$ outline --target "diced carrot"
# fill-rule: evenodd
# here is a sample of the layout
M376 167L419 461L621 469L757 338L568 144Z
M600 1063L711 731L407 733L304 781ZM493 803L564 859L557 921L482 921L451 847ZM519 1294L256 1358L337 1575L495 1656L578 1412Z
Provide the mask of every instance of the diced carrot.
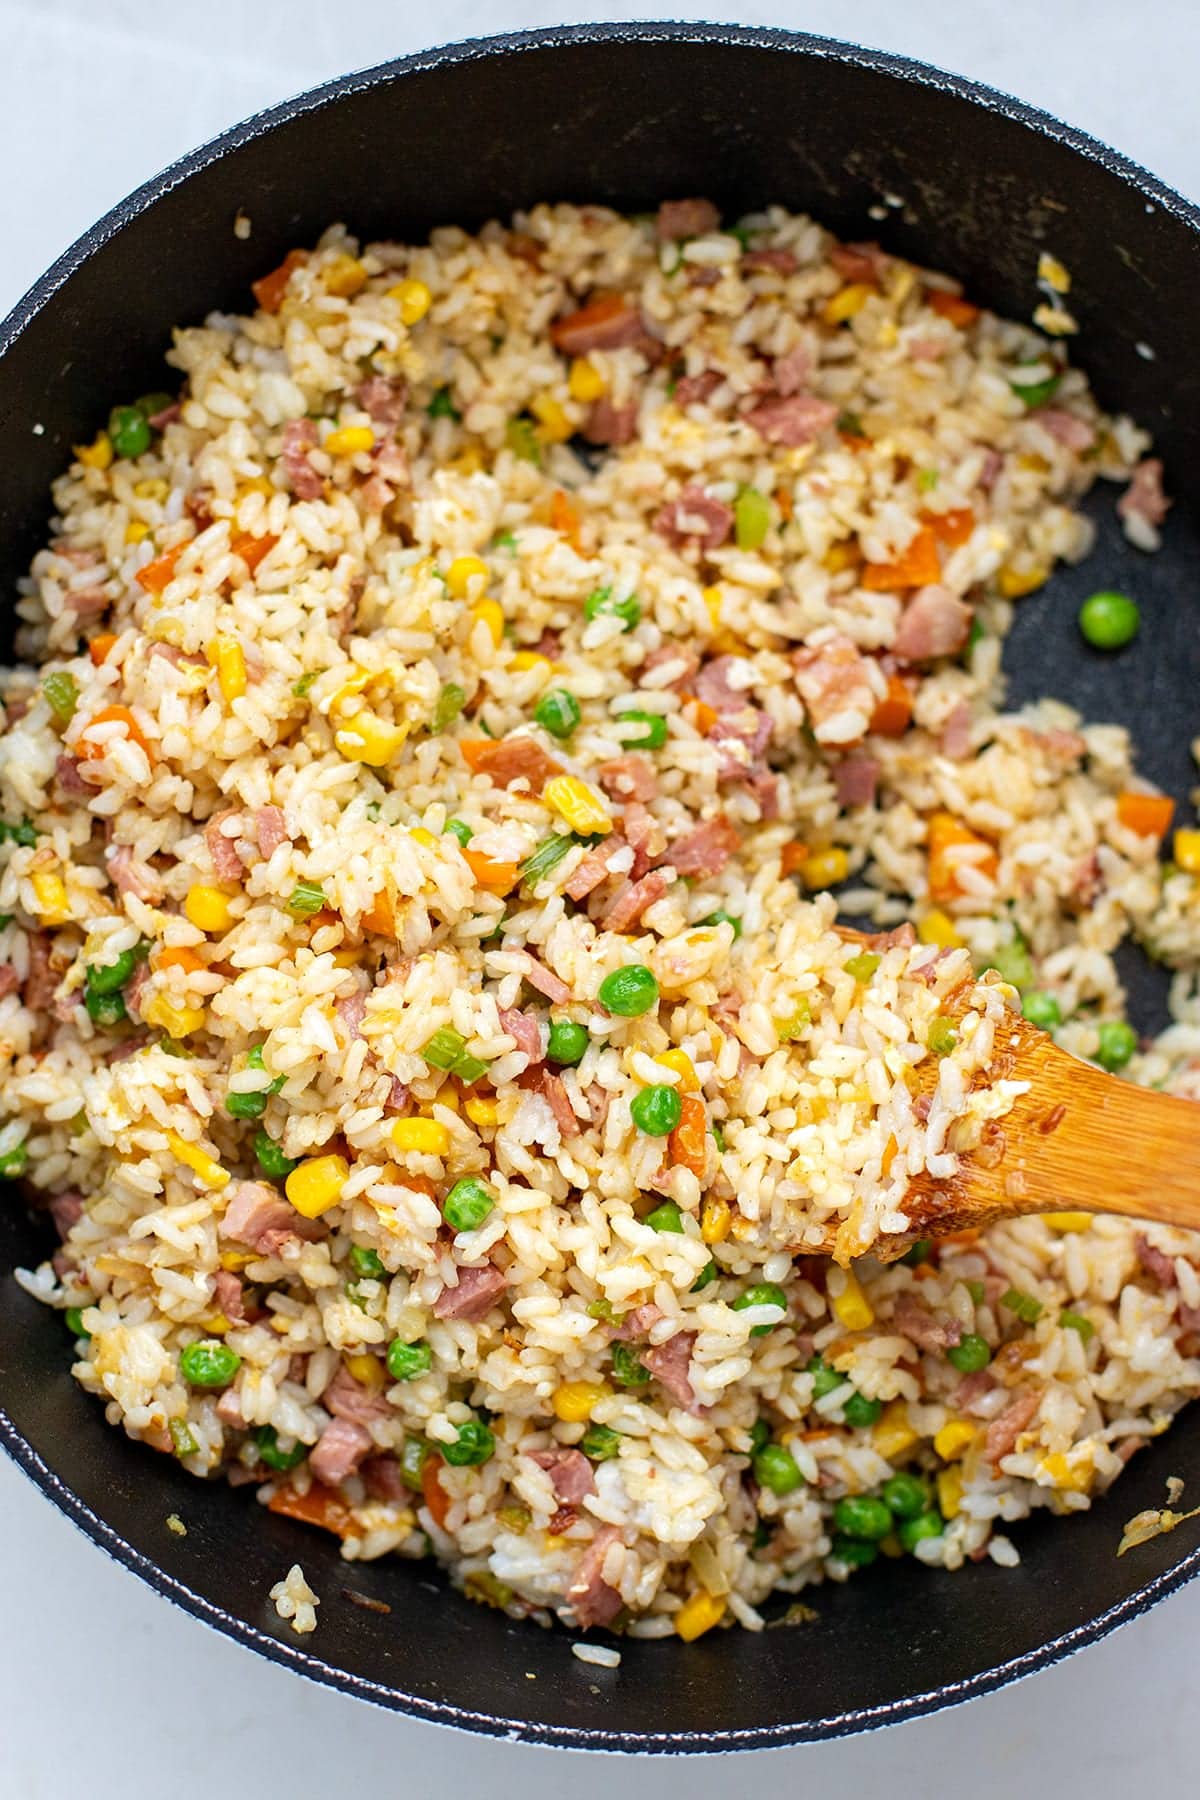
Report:
M247 532L236 534L230 545L230 550L244 561L251 573L254 573L261 562L279 541L278 536L269 534L256 537Z
M681 1114L679 1123L670 1133L668 1143L671 1164L684 1166L702 1180L705 1172L707 1145L707 1125L705 1104L695 1095L682 1095L681 1100Z
M628 303L622 296L615 294L601 294L570 315L551 324L550 329L551 340L558 349L568 349L576 333L581 329L589 330L604 326L628 311Z
M425 1504L439 1528L444 1529L451 1502L440 1483L439 1474L444 1459L432 1452L426 1459L421 1470L421 1484Z
M923 522L931 528L939 541L950 547L957 547L969 539L975 527L975 516L971 508L966 507L939 512L923 511L920 516Z
M1169 796L1130 791L1118 795L1117 818L1122 825L1140 835L1163 839L1170 828L1176 802Z
M959 329L966 329L980 317L981 309L958 295L938 289L928 290L926 296L929 306Z
M899 737L904 733L912 719L913 709L913 697L909 684L901 677L894 673L888 676L888 690L886 695L877 705L871 719L870 731L888 737Z
M386 890L380 890L373 895L370 907L362 914L360 922L361 928L374 934L389 937L395 937L395 922L394 911L391 900Z
M773 498L782 519L786 522L792 518L794 510L794 501L792 492L788 489L781 486L774 491Z
M520 875L520 865L514 862L494 861L481 851L474 850L468 845L463 850L463 855L480 886L500 894L506 894L516 886Z
M142 731L130 709L120 704L103 709L88 720L75 747L75 754L78 760L93 760L101 758L105 753L104 745L88 738L87 732L96 725L119 721L125 724L130 738L143 749L152 764L155 759L155 749Z
M798 839L784 845L781 854L781 873L786 876L795 873L808 858L810 854L809 847Z
M579 546L578 536L581 520L576 508L563 490L555 489L551 497L549 511L549 521L552 528L565 536L572 547L578 550Z
M159 952L155 958L155 969L162 970L177 966L188 972L196 972L204 969L205 965L202 959L192 950L186 947L168 947Z
M495 740L488 738L479 739L460 739L458 746L466 762L473 773L479 772L485 766L488 754L494 747Z
M894 562L885 564L865 562L860 577L861 585L868 590L885 591L926 586L937 581L942 570L934 531L927 525L919 528L911 541Z
M838 433L839 438L845 447L855 451L859 451L871 448L873 443L871 438L863 434L839 428Z
M308 253L303 250L295 249L288 252L280 265L251 284L252 291L259 306L265 311L272 314L278 312L290 277L294 270L308 262Z
M176 564L186 545L182 543L175 546L147 564L136 573L136 580L145 592L160 595L172 579Z
M106 633L98 635L89 642L89 656L94 666L101 666L117 641L117 634Z
M306 1494L301 1494L291 1485L279 1487L267 1502L267 1510L301 1522L315 1525L344 1538L349 1534L352 1524L350 1508L336 1491L314 1481Z
M686 716L689 721L700 734L707 736L717 721L718 715L715 709L695 696L684 694L682 697Z
M889 1173L899 1149L898 1141L894 1135L889 1135L881 1160L881 1172L886 1177Z
M965 891L959 883L956 858L951 854L955 849L966 846L984 846L987 854L972 861L971 866L990 879L994 879L998 865L998 856L994 849L949 812L939 811L931 815L928 824L929 880L930 895L938 903L961 896Z

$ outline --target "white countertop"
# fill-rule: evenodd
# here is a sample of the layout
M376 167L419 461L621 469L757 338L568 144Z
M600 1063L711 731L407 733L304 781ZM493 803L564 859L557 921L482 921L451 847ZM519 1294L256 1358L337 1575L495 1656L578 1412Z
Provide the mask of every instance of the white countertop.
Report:
M907 1800L918 1793L996 1800L1037 1792L1063 1800L1103 1800L1135 1790L1161 1800L1194 1793L1200 1731L1193 1649L1200 1634L1200 1584L1067 1663L965 1708L852 1741L727 1759L638 1759L634 1764L467 1737L393 1716L299 1680L197 1624L143 1587L76 1532L5 1459L0 1465L0 1800L200 1800L255 1791L308 1800L345 1790L417 1796L453 1770L454 1792L500 1800L547 1800L568 1782L574 1800L591 1800L632 1779L637 1794L696 1800L740 1790L758 1800L800 1790L824 1800ZM0 262L0 316L79 231L164 163L246 114L325 78L440 41L574 18L719 17L823 32L914 55L1009 90L1110 141L1185 192L1200 198L1200 138L1195 127L1200 18L1198 0L810 0L629 7L535 0L443 0L436 19L407 0L200 0L0 0L0 210L6 251Z

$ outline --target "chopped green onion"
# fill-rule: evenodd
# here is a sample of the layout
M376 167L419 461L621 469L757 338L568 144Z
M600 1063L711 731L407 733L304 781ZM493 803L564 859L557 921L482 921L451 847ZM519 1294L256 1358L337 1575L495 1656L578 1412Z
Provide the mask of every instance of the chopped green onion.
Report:
M280 1472L286 1472L296 1467L307 1456L307 1446L298 1442L289 1450L280 1449L276 1429L269 1425L264 1425L253 1432L260 1459L267 1467Z
M927 1035L927 1045L930 1051L939 1056L944 1056L952 1052L958 1041L958 1034L948 1016L939 1014L931 1021Z
M932 1241L927 1239L919 1239L914 1241L908 1249L899 1260L906 1265L912 1267L917 1267L929 1260L932 1248Z
M750 486L743 486L737 493L734 504L735 540L738 548L745 551L753 551L761 548L769 532L771 519L770 502L761 492Z
M455 838L461 847L465 847L471 840L474 834L472 828L460 819L453 818L448 820L443 828L443 835L450 835Z
M1034 380L1025 382L1010 378L1009 386L1028 410L1034 410L1045 405L1054 395L1062 381L1062 372L1058 371L1042 380Z
M406 1436L399 1458L401 1474L406 1485L419 1492L422 1487L422 1469L433 1447L421 1436Z
M302 698L306 696L322 671L316 670L305 673L292 686L292 694L296 697Z
M553 870L577 841L575 837L568 835L552 835L541 842L521 866L522 879L531 886L535 885Z
M459 1032L445 1026L436 1031L419 1052L427 1064L444 1072L450 1072L465 1049L465 1040Z
M643 1386L649 1381L650 1375L638 1357L624 1343L613 1343L611 1350L612 1379L620 1386L629 1387Z
M985 1287L983 1281L973 1280L966 1280L963 1284L975 1305L979 1306L983 1304L985 1297Z
M1013 940L996 948L983 967L996 970L1003 980L1020 989L1028 988L1033 981L1035 973L1028 949L1022 937L1018 934Z
M743 926L741 920L723 909L719 909L699 921L700 925L704 927L712 927L722 924L729 924L733 930L733 936L735 941L743 935Z
M711 1132L719 1153L724 1154L727 1148L726 1135L723 1122L719 1121L714 1121L711 1126Z
M196 1454L199 1448L198 1442L184 1419L172 1418L168 1423L168 1428L176 1456L181 1458Z
M1025 1324L1031 1325L1037 1322L1044 1309L1043 1304L1033 1296L1019 1290L1011 1286L1000 1298L1000 1304L1010 1311Z
M435 733L443 732L461 715L466 699L466 692L458 683L448 682L442 685L429 729Z
M73 675L65 671L56 671L46 676L42 683L42 692L59 727L65 727L73 717L78 704L79 694L78 685Z
M843 965L844 971L850 975L856 983L865 983L869 981L880 965L881 955L871 952L865 952L854 956Z
M516 554L518 549L518 541L514 532L509 529L496 534L493 540L494 548L503 549L512 554Z
M784 1018L778 1018L774 1021L778 1038L782 1042L795 1042L811 1024L811 1011L808 1001L802 999L796 1007L792 1014Z
M428 415L431 419L446 418L456 421L461 420L461 414L455 405L449 387L442 387L434 391L426 409Z
M926 468L919 471L917 477L918 490L923 493L931 492L937 487L939 479L939 471L934 468Z
M1074 1330L1086 1344L1094 1335L1096 1327L1091 1319L1080 1313L1068 1309L1062 1311L1059 1316L1059 1324L1062 1328Z
M33 847L37 841L37 833L26 817L21 823L16 825L0 820L0 843L12 842L21 847Z
M65 1309L64 1320L72 1336L77 1339L83 1339L90 1338L91 1334L83 1325L82 1316L83 1308L71 1306Z
M28 1170L29 1156L27 1146L23 1142L0 1155L0 1179L7 1180L17 1179L23 1176Z
M584 1433L579 1442L579 1447L590 1460L600 1462L614 1459L619 1453L622 1434L606 1426L593 1424Z
M302 881L296 885L287 904L287 908L296 917L306 917L314 915L323 909L327 903L326 895L321 887L311 883Z
M624 1314L616 1312L608 1298L600 1298L588 1304L586 1311L588 1317L614 1325L618 1325L623 1322Z
M537 437L534 422L526 416L519 416L508 420L505 431L505 442L510 451L518 458L540 467L541 461L541 447Z

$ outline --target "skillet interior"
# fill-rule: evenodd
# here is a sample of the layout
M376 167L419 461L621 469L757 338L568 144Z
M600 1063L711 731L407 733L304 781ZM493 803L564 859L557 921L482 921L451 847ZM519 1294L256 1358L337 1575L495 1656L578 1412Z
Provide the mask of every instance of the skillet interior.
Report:
M443 220L470 226L540 198L591 199L642 210L667 195L707 192L731 215L771 199L808 211L849 237L880 236L889 248L962 276L971 295L1019 318L1031 313L1038 248L1051 247L1076 277L1070 304L1085 329L1074 349L1105 406L1130 410L1154 432L1177 503L1157 559L1132 551L1117 529L1108 487L1091 503L1102 534L1095 556L1022 605L1006 657L1016 699L1054 694L1134 730L1144 772L1184 800L1194 773L1187 747L1199 724L1200 637L1195 624L1200 542L1191 521L1200 473L1200 360L1191 326L1199 215L1118 157L1015 103L912 64L784 34L707 27L632 25L541 33L414 58L337 83L239 128L143 188L62 259L0 330L0 415L33 433L0 485L0 572L6 593L45 530L47 485L117 395L163 385L160 355L173 323L246 302L248 282L338 216L363 235L418 235ZM888 1562L846 1586L810 1593L821 1621L798 1630L715 1633L695 1645L627 1643L617 1674L577 1663L565 1634L518 1626L455 1597L432 1569L389 1562L359 1568L339 1562L333 1541L262 1513L245 1494L203 1485L104 1426L100 1409L71 1382L63 1326L0 1274L0 1438L63 1510L160 1590L239 1639L334 1685L426 1717L534 1740L611 1748L707 1749L825 1737L933 1709L999 1684L1100 1635L1194 1572L1183 1532L1116 1561L1121 1522L1161 1498L1168 1473L1200 1483L1200 1447L1187 1424L1143 1454L1107 1499L1069 1523L1041 1517L1015 1529L1023 1566L1006 1572L988 1563L954 1577ZM1143 635L1118 659L1086 650L1073 623L1078 600L1098 585L1123 587L1143 601ZM266 1590L298 1558L324 1601L318 1631L305 1649L275 1617ZM0 1272L41 1256L39 1231L14 1206L0 1207ZM1135 952L1126 968L1139 1024L1161 1025L1165 979ZM387 1617L352 1605L344 1588L388 1601ZM239 208L254 220L249 242L232 234ZM186 1539L166 1531L169 1512L187 1521Z

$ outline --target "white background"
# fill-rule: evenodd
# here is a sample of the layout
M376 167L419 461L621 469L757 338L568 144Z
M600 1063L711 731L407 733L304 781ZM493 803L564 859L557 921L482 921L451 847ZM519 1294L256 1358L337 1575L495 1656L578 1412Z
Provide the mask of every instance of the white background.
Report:
M6 1462L0 1462L0 1800L209 1800L228 1794L284 1794L291 1800L355 1791L413 1800L450 1779L454 1796L546 1800L568 1786L572 1800L597 1800L617 1783L662 1800L745 1793L758 1800L802 1793L823 1800L906 1800L919 1793L1011 1800L1034 1791L1058 1800L1194 1796L1200 1747L1200 1588L1193 1588L1073 1661L956 1712L839 1744L719 1759L626 1761L491 1742L403 1720L299 1680L192 1622L106 1560ZM559 0L442 0L437 9L394 0L0 0L0 316L78 232L164 163L249 112L332 75L441 41L541 23L676 15L805 28L911 54L1015 92L1110 141L1194 198L1200 198L1200 139L1196 127L1200 32L1199 0L794 0L794 4L620 7Z

